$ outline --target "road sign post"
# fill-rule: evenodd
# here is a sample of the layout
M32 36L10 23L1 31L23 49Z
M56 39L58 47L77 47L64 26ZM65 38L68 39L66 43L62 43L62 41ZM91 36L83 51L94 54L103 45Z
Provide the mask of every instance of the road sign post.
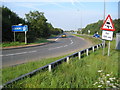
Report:
M105 55L105 40L103 40L103 55Z
M27 44L27 31L25 31L25 44Z
M105 40L109 40L108 51L108 56L110 56L110 41L112 41L113 37L113 31L115 31L114 24L113 26L112 20L110 15L109 14L104 22L104 24L103 24L101 29L103 30L102 33L102 39L104 40L103 51L103 56L104 54L105 44Z
M108 51L108 56L110 56L110 42L109 40Z
M15 31L14 34L14 43L16 41L15 36Z

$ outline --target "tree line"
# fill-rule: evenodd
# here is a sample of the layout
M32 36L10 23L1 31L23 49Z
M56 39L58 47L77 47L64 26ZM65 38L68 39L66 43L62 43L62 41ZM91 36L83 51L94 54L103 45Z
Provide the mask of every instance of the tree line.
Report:
M0 8L1 10L2 8L2 41L5 42L12 42L14 37L12 30L12 25L17 25L19 24L28 25L28 30L27 34L28 42L34 42L36 39L41 38L47 38L51 36L52 35L57 35L64 32L63 31L63 30L59 28L54 28L51 23L48 23L46 17L44 16L44 12L34 11L33 12L31 11L27 14L25 14L26 18L22 19L24 18L21 18L15 13L8 8L4 6L3 6L1 7ZM24 33L22 32L18 32L16 36L16 40L23 41L24 41Z
M99 28L101 28L103 24L103 20L99 20L99 21L95 23L89 24L84 28L80 31L78 31L78 33L87 34L88 34L88 30L90 30L90 34L92 34L92 35L97 32L99 32L97 33L101 35L102 34L102 30ZM114 20L113 21L114 27L116 31L113 32L115 36L116 33L120 33L120 26L119 28L120 23L120 19L116 19Z

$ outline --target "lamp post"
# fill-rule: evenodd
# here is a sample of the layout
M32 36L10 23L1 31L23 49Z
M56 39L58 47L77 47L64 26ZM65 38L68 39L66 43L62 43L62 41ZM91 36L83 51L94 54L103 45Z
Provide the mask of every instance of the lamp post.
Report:
M105 10L106 12L106 7L105 0L104 1L104 11L103 22L104 24L105 18L105 12L106 14ZM103 40L103 44L104 42L103 47L103 55L105 55L105 40Z

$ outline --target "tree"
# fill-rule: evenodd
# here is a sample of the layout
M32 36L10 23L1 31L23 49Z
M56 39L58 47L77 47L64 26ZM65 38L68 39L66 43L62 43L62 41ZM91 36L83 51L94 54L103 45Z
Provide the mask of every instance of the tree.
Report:
M35 38L47 37L50 36L49 33L50 32L47 26L48 24L47 23L47 19L45 17L43 12L39 12L37 11L31 12L31 10L29 14L26 14L26 18L28 23L29 23L29 34L33 33L31 34L33 34Z
M1 10L2 8L2 39L3 43L5 41L13 41L13 33L11 29L12 24L13 25L16 25L20 23L24 24L26 22L21 18L19 18L17 14L13 12L9 9L7 7L1 6L3 7L0 7ZM18 38L17 37L17 39L18 39ZM19 37L19 39L20 39L20 38Z
M97 32L100 34L102 34L102 32L101 28L103 24L103 22L104 21L100 20L99 21L95 23L89 24L84 28L82 29L82 33L88 34L88 30L92 31L91 32L91 34L93 34ZM120 26L119 28L120 23L120 19L115 19L114 21L113 19L114 26L116 30L115 32L114 30L114 36L116 32L117 33L120 32ZM79 31L78 33L80 33Z

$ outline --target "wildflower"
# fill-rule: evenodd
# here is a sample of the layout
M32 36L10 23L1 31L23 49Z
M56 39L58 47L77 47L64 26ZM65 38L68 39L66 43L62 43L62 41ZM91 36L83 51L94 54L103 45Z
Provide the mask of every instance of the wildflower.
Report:
M94 85L98 84L98 82L96 82L92 85Z
M116 86L111 86L114 88L116 88Z
M113 79L115 80L117 78L114 77Z
M110 74L106 74L106 76L110 76Z
M109 78L110 81L113 81L115 79L113 78Z
M107 81L107 84L110 84L110 81Z
M102 72L104 70L98 70L98 72Z
M102 87L102 85L97 86L100 87Z
M99 81L103 84L104 84L104 81L103 80Z

